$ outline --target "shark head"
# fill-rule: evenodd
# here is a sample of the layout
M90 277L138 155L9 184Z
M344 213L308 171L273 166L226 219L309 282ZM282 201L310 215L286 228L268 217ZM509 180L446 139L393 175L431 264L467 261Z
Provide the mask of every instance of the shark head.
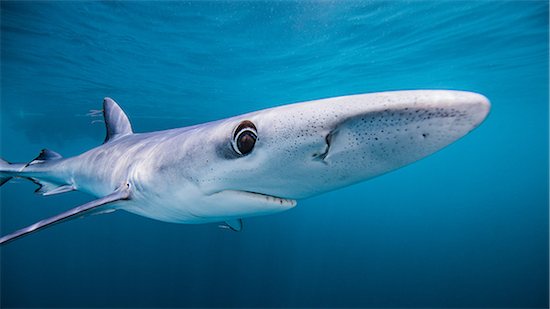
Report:
M486 117L490 109L489 101L482 95L470 92L434 90L418 90L375 93L338 97L276 107L193 127L186 131L184 144L186 161L190 163L179 172L185 176L187 183L196 189L194 195L199 200L193 211L197 216L221 219L273 213L295 207L297 199L305 198L363 181L399 168L434 153L460 138L478 126Z

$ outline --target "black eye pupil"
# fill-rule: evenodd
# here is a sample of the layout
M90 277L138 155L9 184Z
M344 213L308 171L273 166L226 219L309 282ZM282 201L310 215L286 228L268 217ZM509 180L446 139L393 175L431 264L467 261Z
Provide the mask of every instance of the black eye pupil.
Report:
M244 120L234 130L231 143L234 151L238 154L242 156L249 154L253 149L257 140L257 131L256 126L252 122L248 120Z
M237 144L238 149L241 153L241 154L245 155L251 152L254 147L256 140L256 136L253 132L249 131L244 131L238 136L236 144Z

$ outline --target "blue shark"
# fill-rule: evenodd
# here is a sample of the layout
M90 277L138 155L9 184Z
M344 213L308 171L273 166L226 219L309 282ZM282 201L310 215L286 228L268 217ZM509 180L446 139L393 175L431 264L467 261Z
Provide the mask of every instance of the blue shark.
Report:
M15 177L29 179L38 185L37 194L48 196L76 190L90 194L97 199L7 235L0 238L2 244L57 223L84 216L122 210L161 221L191 224L215 222L225 222L229 228L239 231L243 228L242 218L272 214L295 208L299 200L357 183L399 168L432 154L467 134L483 122L490 110L489 100L481 94L463 91L439 90L410 90L351 95L285 105L194 126L146 133L134 133L128 117L114 100L106 97L102 103L107 133L103 144L77 156L65 158L53 151L45 149L32 161L25 163L10 163L0 160L0 185Z

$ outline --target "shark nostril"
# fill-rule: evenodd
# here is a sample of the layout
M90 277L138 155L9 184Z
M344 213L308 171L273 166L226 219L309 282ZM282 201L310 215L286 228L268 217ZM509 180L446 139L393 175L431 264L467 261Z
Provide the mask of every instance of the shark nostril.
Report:
M422 136L423 138L427 138L429 134L427 133L423 133Z
M319 160L324 162L324 160L328 154L330 148L331 142L333 136L333 132L329 132L325 137L326 147L324 152L319 154L320 153L315 153L311 156L316 160Z

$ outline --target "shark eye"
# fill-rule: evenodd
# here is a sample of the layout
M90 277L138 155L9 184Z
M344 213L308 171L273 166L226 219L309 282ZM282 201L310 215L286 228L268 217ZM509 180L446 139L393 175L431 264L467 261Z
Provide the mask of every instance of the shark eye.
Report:
M240 155L246 155L252 151L255 145L257 138L257 133L255 125L251 121L245 120L240 123L236 128L233 134L232 139L232 145L234 150Z

